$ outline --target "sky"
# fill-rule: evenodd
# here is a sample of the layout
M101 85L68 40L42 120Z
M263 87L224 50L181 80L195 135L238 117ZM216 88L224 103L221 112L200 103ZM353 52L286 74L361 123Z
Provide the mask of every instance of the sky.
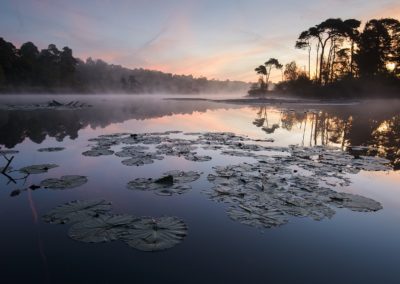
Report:
M329 18L355 18L361 20L363 25L368 19L388 17L400 19L400 0L282 0L278 1L262 0L104 0L91 1L71 0L66 1L54 0L0 0L0 36L18 47L24 42L33 41L41 50L53 42L60 49L65 46L72 48L75 56L84 60L89 57L130 68L144 68L177 74L191 74L197 77L204 76L210 79L256 81L257 76L253 69L273 57L285 64L295 60L300 67L305 68L307 61L307 52L293 47L300 32ZM272 82L280 79L282 73L275 71L271 75Z

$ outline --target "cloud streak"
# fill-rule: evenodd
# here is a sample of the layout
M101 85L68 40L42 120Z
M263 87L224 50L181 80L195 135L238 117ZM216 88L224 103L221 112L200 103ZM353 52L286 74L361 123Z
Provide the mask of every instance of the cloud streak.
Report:
M354 0L329 0L322 2L315 0L304 2L290 0L277 2L258 0L245 1L241 0L229 1L196 0L184 1L179 0L127 1L85 1L71 0L67 2L59 0L50 1L40 0L3 0L3 5L0 11L0 34L5 38L19 44L25 41L32 41L44 48L51 42L60 47L67 45L73 49L75 55L84 59L88 57L101 58L111 63L133 68L150 68L172 73L185 74L221 79L237 79L249 81L258 79L253 69L271 57L277 57L283 64L295 59L300 67L306 63L306 52L294 49L294 42L301 31L329 17L358 18L364 21L376 17L400 17L400 7L395 0L368 1ZM281 72L276 72L271 76L279 80Z

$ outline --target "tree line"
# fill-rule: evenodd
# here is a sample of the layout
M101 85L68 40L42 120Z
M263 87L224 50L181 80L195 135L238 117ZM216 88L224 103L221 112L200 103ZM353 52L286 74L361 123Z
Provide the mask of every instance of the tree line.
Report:
M343 20L339 18L330 18L301 32L295 43L295 48L306 50L308 54L307 69L302 71L294 61L286 64L284 69L277 59L273 58L254 69L261 76L258 85L254 87L255 93L267 90L268 80L271 70L271 66L282 70L283 80L277 85L278 89L290 89L307 86L317 88L323 86L329 87L349 84L354 86L355 82L388 82L399 86L400 74L400 21L391 18L375 19L369 20L361 30L361 21L354 19Z
M0 92L6 93L11 92L71 92L88 93L101 92L146 93L189 93L234 92L248 90L249 84L238 81L230 81L210 80L204 77L196 78L191 75L178 75L139 68L135 69L125 68L121 66L107 63L100 59L89 58L84 61L74 57L72 49L64 46L60 51L53 43L46 48L41 50L32 42L27 42L21 45L19 49L9 42L0 37Z

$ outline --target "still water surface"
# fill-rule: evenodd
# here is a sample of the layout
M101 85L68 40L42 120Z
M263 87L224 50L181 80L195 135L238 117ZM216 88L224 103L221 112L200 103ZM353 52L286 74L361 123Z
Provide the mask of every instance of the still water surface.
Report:
M383 209L377 212L361 213L339 208L331 220L316 221L306 218L291 218L289 223L277 228L260 230L231 220L226 213L226 205L209 200L205 192L212 187L206 178L214 165L226 165L249 159L214 155L211 161L198 163L175 157L167 157L163 160L139 167L124 166L116 156L86 157L81 154L88 149L89 139L99 135L120 132L154 132L170 130L180 130L185 132L212 131L228 131L258 139L273 138L272 146L286 146L294 144L299 146L332 145L344 149L350 145L366 145L376 147L379 155L389 159L394 169L400 168L400 101L372 101L346 105L244 105L186 100L164 100L165 96L72 96L56 98L61 101L79 100L93 104L92 108L77 110L0 110L0 144L2 148L19 150L11 164L14 169L35 164L54 163L60 166L44 174L29 176L26 181L18 180L16 184L0 174L0 251L1 283L292 283L400 283L400 172L395 170L382 172L364 172L351 176L352 184L336 190L359 194L381 202ZM73 241L67 235L68 226L46 224L40 217L56 206L77 199L104 199L112 202L114 213L126 213L138 216L178 216L189 226L188 235L182 243L168 250L152 253L135 250L120 242L89 244ZM202 171L202 177L193 183L190 191L181 195L168 197L126 189L127 182L138 177L154 177L173 169ZM70 174L85 175L89 182L80 187L64 190L39 189L11 197L11 192L50 177L57 177ZM0 98L0 104L36 102L46 102L50 96L6 98ZM51 153L37 152L42 147L66 147L64 151ZM1 157L0 168L6 164L6 160ZM213 154L202 149L202 154Z

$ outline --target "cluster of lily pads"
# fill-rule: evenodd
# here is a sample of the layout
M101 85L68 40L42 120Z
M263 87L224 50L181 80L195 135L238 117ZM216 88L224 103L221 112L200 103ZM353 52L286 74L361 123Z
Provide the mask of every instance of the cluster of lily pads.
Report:
M131 247L143 251L158 251L171 248L183 241L187 234L188 227L183 221L178 218L165 216L156 218L150 217L137 217L125 214L110 214L111 203L103 200L95 200L81 201L77 200L64 204L53 209L43 216L43 220L48 223L57 224L71 224L68 233L69 237L77 241L88 243L95 243L108 242L118 240L122 241Z
M73 188L80 186L84 184L88 181L87 177L79 175L65 175L58 178L48 178L43 180L37 185L33 184L26 188L13 190L10 195L15 196L19 195L20 193L29 189L34 190L41 188L44 188L61 190ZM40 164L36 165L32 165L21 168L16 172L23 174L25 178L30 175L35 174L40 174L47 173L51 169L58 167L58 165L54 164ZM8 170L8 174L13 172L13 170Z
M42 164L26 166L15 171L11 165L15 154L19 154L19 150L5 149L0 149L0 155L4 157L7 163L4 167L0 167L0 173L7 177L10 182L17 183L17 180L24 180L26 181L29 176L33 174L39 174L46 173L53 168L58 167L58 165L52 164ZM33 184L26 188L13 190L10 195L15 196L19 195L22 191L27 191L28 189L35 190L42 187L47 188L59 189L72 188L86 183L87 179L85 176L68 175L67 176L63 176L59 179L48 179L44 180L38 185ZM61 151L65 149L64 147L48 147L39 149L36 151L43 152L57 152ZM10 176L14 173L18 173L20 175L17 177ZM13 155L8 158L7 155Z
M162 177L156 179L148 178L137 178L129 182L127 186L129 189L147 191L155 191L156 195L170 196L176 194L181 194L191 189L191 187L188 183L195 181L201 177L201 173L193 171L184 172L186 171L173 170L168 172L164 173Z
M291 146L291 147L278 149L289 155L253 156L258 162L249 164L245 163L223 167L214 167L215 173L208 176L208 180L215 185L210 193L211 198L217 201L229 203L228 215L233 219L245 224L260 227L272 227L282 225L288 222L290 216L309 217L318 220L332 217L335 213L332 207L347 208L353 211L367 212L383 209L380 203L371 199L357 195L335 191L328 187L339 185L343 186L351 184L347 174L354 174L362 170L371 171L386 170L390 169L388 160L378 157L360 156L356 158L352 155L334 148L326 147L317 147L309 148ZM243 151L243 156L248 156Z
M128 133L120 133L104 135L94 138L88 140L97 144L91 145L91 149L81 153L86 156L94 157L110 155L114 154L119 157L126 158L122 163L128 166L141 166L153 163L157 160L163 160L165 156L183 157L187 160L197 162L206 162L212 160L212 157L207 155L200 155L196 150L201 147L206 150L217 150L221 149L225 146L234 149L258 151L267 149L265 147L255 144L244 143L244 141L269 142L274 142L270 139L261 140L259 139L253 140L246 137L227 132L222 132L216 133L212 132L198 133L183 133L184 135L197 136L197 139L169 138L169 134L180 134L182 131L167 131L163 132L143 133L132 134ZM132 146L123 146L122 150L115 152L111 147L125 144ZM146 145L155 145L155 151L150 151Z
M353 211L367 212L380 210L383 206L378 202L361 196L333 190L335 186L348 186L350 182L349 175L363 171L382 171L390 169L388 160L373 156L367 156L373 151L365 147L351 147L347 152L328 146L305 147L294 146L284 147L273 146L264 144L273 140L251 139L247 137L228 132L214 132L182 133L178 131L168 131L153 133L120 133L104 135L88 140L96 143L82 155L97 157L105 155L113 155L123 158L122 163L129 166L142 166L170 156L182 157L195 162L209 161L211 157L198 154L198 149L217 151L218 154L239 157L252 158L254 162L236 164L213 168L214 172L208 175L208 180L214 186L206 192L212 200L228 203L227 213L233 219L245 224L267 228L282 225L288 222L291 217L307 217L317 220L333 217L336 208L347 208ZM201 173L193 171L176 171L168 171L158 178L137 178L128 182L127 187L134 190L151 191L159 195L172 195L185 193L191 188L190 183L200 178ZM88 182L85 176L64 176L59 179L45 179L38 187L61 189L75 187ZM30 174L46 172L56 165L50 164L23 167L20 172ZM1 150L6 154L12 154L11 150ZM172 134L178 134L174 138ZM51 147L46 150L52 151Z
M107 135L102 135L96 138L88 139L92 142L97 142L90 149L82 153L82 155L95 157L115 154L115 155L126 159L122 160L122 164L129 166L142 166L148 164L154 163L155 160L163 160L165 156L175 156L179 157L183 156L187 160L199 162L212 160L210 156L199 155L194 151L198 148L191 145L192 141L177 138L173 139L167 135L180 133L180 131L167 131L165 132L136 134L122 133ZM110 147L120 145L132 145L130 146L124 146L120 151L114 152ZM154 152L149 151L149 147L145 146L150 144L157 145Z
M179 134L179 130L159 133L144 133L138 134L122 133L100 136L90 140L97 143L89 152L102 153L113 154L111 147L122 144L130 144L114 154L117 156L130 158L121 162L126 165L143 165L162 159L166 156L175 156L194 161L208 161L212 157L199 155L196 151L200 147L206 150L218 151L221 155L252 158L254 162L237 164L214 168L214 173L208 175L208 179L213 185L211 190L206 191L212 200L228 203L227 213L233 219L245 224L267 228L282 225L288 222L290 217L309 217L315 220L330 218L335 214L334 208L347 208L353 211L367 212L380 210L382 206L379 202L358 195L335 191L331 188L338 185L345 186L350 184L349 174L355 174L362 170L369 171L378 171L390 169L388 160L373 156L366 156L366 147L351 147L347 153L336 148L324 146L308 147L291 146L287 147L277 147L254 142L273 142L273 140L256 140L229 132L182 133L181 137L171 138L168 134ZM171 171L156 179L138 178L128 183L128 189L154 191L160 195L169 195L185 193L191 186L186 184L199 178L201 174L193 172ZM182 182L177 175L188 176L188 181ZM155 152L149 151L151 144L155 145ZM185 136L192 139L181 138Z

